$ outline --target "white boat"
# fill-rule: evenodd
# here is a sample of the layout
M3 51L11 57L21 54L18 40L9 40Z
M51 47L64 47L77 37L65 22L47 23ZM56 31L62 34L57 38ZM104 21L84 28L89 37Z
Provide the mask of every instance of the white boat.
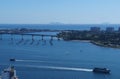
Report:
M1 74L1 78L0 79L18 79L16 75L16 69L15 71L14 66L12 66L8 68L3 70Z

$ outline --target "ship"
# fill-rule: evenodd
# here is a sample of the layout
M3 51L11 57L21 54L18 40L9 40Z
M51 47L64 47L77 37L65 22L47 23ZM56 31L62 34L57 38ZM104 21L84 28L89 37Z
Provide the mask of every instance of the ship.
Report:
M0 79L18 79L18 77L16 75L16 69L15 71L14 66L12 66L8 68L3 70L1 74L1 78Z
M94 68L93 71L95 73L102 73L109 74L110 72L110 70L106 68Z
M14 61L13 62L17 60L15 58L11 58L10 61Z

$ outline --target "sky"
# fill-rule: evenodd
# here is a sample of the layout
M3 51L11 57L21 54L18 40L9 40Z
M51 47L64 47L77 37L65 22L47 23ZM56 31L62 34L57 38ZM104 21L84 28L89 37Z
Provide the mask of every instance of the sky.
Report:
M116 24L120 24L120 0L0 0L0 24L43 24L56 23L73 24L100 24L105 23Z

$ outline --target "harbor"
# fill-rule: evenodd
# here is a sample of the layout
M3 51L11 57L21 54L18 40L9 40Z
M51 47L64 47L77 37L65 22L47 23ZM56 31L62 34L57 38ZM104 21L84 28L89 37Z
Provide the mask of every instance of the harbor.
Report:
M120 54L120 9L119 11L120 5L120 0L0 0L0 58L0 79L120 79L120 60L119 62Z
M119 79L119 69L118 71L119 65L119 60L118 60L120 53L119 54L120 50L119 49L107 48L102 46L102 47L95 45L89 42L75 41L66 41L60 38L60 40L59 41L57 37L53 37L52 44L53 45L50 44L51 36L44 36L42 41L42 36L33 36L34 40L34 42L32 42L32 35L23 35L23 41L21 41L22 39L22 35L20 34L17 35L13 34L14 35L8 34L3 34L2 36L2 40L0 40L0 50L2 51L0 56L1 58L0 62L1 64L0 66L1 72L5 69L11 64L14 66L15 66L15 70L17 71L17 75L19 79L40 79L38 78L47 79L81 79L81 77L85 79L111 79L116 78L114 79ZM52 32L47 33L47 32L42 33L40 32L38 33L27 33L30 34L51 35L55 35L59 32L56 33ZM104 68L108 69L110 70L110 74L100 73L103 72L106 70ZM98 69L98 73L94 73L93 70L96 67L101 69ZM40 43L37 45L38 41ZM12 61L9 60L12 59Z
M58 40L62 39L66 41L75 40L84 40L82 41L86 40L85 41L87 40L91 42L93 44L100 46L107 47L116 48L120 48L120 37L119 39L120 35L120 27L116 30L115 31L114 27L106 27L106 30L101 30L101 28L99 27L89 27L89 30L58 30L42 29L29 29L25 28L13 29L1 29L0 32L0 40L2 40L4 35L9 34L7 35L11 35L11 39L13 42L13 37L14 35L18 35L21 36L21 39L19 43L23 41L24 40L23 36L31 36L32 43L31 41L31 43L32 45L35 39L34 38L35 36L39 37L38 36L42 38L38 41L42 40L43 42L45 36L46 37L50 37L50 41L49 41L51 44L52 45L53 38L57 38ZM50 33L54 32L52 33L56 32L56 34L55 35L45 34L40 34L41 32L45 32L43 33L50 32L48 33L52 32ZM36 32L39 32L37 35Z

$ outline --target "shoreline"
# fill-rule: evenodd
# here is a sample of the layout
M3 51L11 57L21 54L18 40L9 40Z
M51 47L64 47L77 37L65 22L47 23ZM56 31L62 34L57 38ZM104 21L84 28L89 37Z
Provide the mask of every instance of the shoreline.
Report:
M120 49L120 45L105 45L101 43L93 41L91 41L89 42L95 45L103 47L112 48Z
M101 43L89 40L67 40L67 41L80 42L90 43L95 45L98 46L102 47L113 48L120 49L120 45L110 45L112 46L108 45L105 45ZM66 41L66 40L65 39L65 41Z
M90 40L70 40L68 41L80 42L90 42Z

